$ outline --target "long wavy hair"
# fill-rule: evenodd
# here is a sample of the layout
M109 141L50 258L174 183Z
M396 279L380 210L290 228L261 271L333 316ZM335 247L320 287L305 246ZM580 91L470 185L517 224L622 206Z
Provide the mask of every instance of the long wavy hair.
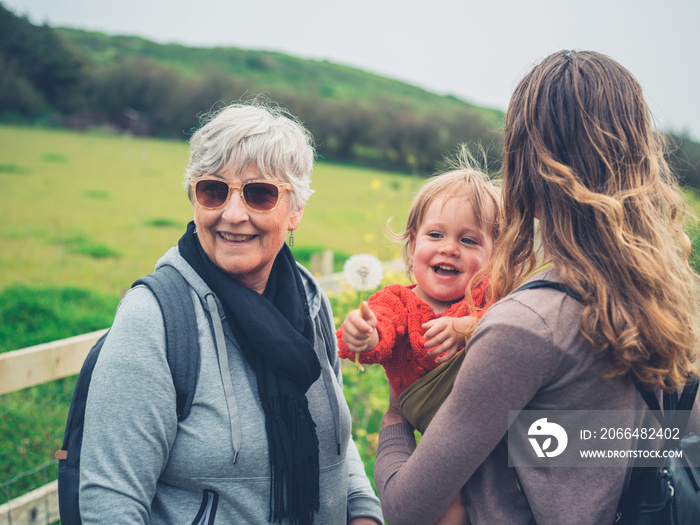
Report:
M694 273L688 263L691 242L682 229L688 208L664 157L664 142L654 128L640 85L628 71L612 59L596 52L561 51L547 57L527 74L516 87L506 114L502 177L502 229L489 265L481 271L490 273L491 298L494 302L514 290L521 280L535 268L540 246L545 257L553 262L564 282L580 295L584 305L580 331L598 351L610 360L610 378L630 374L648 389L658 386L670 392L697 371L692 365L696 335L693 319L695 314ZM535 219L539 217L539 242L535 232Z

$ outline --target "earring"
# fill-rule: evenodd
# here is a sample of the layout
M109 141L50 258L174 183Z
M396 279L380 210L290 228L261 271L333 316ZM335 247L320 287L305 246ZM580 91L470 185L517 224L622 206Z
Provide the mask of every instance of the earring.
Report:
M291 247L295 246L294 245L294 230L290 230L289 233L289 238L288 245Z

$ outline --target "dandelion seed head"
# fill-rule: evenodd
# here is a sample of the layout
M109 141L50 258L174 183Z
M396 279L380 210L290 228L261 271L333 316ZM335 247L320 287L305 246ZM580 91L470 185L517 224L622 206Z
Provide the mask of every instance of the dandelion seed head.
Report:
M366 291L377 287L381 282L383 275L382 263L375 257L369 254L357 254L350 257L344 264L343 275L350 286L357 290Z

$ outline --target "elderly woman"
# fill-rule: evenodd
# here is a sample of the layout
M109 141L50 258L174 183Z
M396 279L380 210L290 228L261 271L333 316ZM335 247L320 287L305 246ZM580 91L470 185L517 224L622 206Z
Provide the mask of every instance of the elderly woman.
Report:
M191 296L182 301L194 300L200 349L200 371L189 417L179 423L175 413L176 397L166 358L166 345L160 308L151 290L139 285L124 297L93 374L87 405L80 475L80 509L83 523L187 523L382 524L382 514L350 434L350 415L343 393L335 338L323 339L323 323L333 324L327 298L313 277L295 261L284 239L299 226L308 196L313 154L309 133L283 110L258 104L236 104L223 109L192 136L187 186L195 217L178 243L156 264L173 266L189 284Z

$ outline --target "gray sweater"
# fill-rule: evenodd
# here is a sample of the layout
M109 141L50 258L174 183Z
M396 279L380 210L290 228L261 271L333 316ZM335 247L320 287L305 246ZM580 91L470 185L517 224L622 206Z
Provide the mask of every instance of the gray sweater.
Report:
M551 289L536 289L511 294L490 308L481 321L470 342L452 392L436 414L417 447L410 426L398 424L386 427L381 431L375 470L375 481L386 520L391 525L421 525L434 522L461 488L472 525L528 524L549 525L593 525L613 523L617 504L630 470L624 467L509 468L506 437L509 410L646 410L646 405L629 378L606 379L607 363L597 355L579 331L582 304L562 293ZM688 429L698 433L698 411L694 410ZM559 280L554 270L539 274L537 278ZM515 473L524 491L518 489Z
M255 374L243 356L223 314L220 302L174 247L157 264L174 266L188 280L195 305L201 351L200 373L190 415L185 421L178 423L175 411L175 392L166 359L163 321L157 301L147 288L140 286L129 291L119 306L114 322L94 370L87 403L80 476L80 507L83 523L165 524L188 523L268 524L269 502L269 461L264 416L257 393ZM313 277L300 266L316 331L315 345L323 372L307 393L310 411L317 427L320 457L320 509L313 522L320 524L341 524L358 517L370 517L382 524L381 510L351 436L351 418L344 398L337 350L328 355L319 320L321 301L328 301Z

